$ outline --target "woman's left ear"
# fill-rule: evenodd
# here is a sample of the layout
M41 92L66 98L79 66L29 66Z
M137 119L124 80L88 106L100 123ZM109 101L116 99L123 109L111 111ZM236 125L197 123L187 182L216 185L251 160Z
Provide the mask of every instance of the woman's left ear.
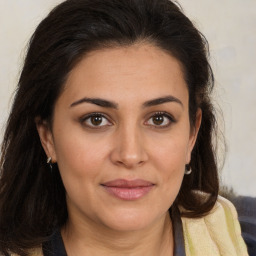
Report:
M41 120L40 118L36 118L35 121L37 130L40 138L41 144L47 156L47 158L51 157L51 162L53 163L57 162L53 137L50 127L49 123L45 120Z
M198 108L196 115L196 119L194 124L190 131L189 146L188 150L187 155L186 163L189 164L190 162L191 157L191 153L193 149L196 142L199 130L201 125L202 117L202 112L201 108Z

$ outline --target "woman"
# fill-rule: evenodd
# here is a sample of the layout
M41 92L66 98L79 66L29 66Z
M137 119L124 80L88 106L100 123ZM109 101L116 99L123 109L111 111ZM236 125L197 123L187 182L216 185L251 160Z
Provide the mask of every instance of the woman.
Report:
M166 0L67 0L55 8L40 24L31 39L14 102L7 126L2 147L0 193L0 252L5 255L162 255L247 255L246 246L242 240L235 210L232 204L218 196L218 184L217 165L213 143L216 122L210 96L213 85L213 75L207 59L207 41L173 2Z

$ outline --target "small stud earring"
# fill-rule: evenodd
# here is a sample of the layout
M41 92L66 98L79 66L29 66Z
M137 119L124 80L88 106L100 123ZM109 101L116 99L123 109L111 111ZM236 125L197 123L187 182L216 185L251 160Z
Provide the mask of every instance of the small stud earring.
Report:
M187 165L185 167L185 173L184 171L185 175L188 175L192 173L192 169L191 166Z
M47 163L49 166L52 172L52 158L50 157L47 158Z

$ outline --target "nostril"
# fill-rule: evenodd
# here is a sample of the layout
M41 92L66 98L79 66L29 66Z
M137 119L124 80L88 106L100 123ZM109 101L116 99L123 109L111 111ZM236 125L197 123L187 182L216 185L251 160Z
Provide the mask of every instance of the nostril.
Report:
M128 168L130 169L136 167L141 166L146 162L141 160L139 161L134 161L134 158L132 161L131 159L129 160L125 159L127 160L122 159L124 160L119 160L115 161L115 164L121 166L126 167L124 168Z
M122 135L120 139L116 140L110 153L110 158L113 164L125 167L130 169L137 166L137 167L143 165L148 159L148 155L144 143L142 143L142 139L141 138L139 139L135 137L137 136L131 136L130 133L125 133L126 135L125 137L123 132Z

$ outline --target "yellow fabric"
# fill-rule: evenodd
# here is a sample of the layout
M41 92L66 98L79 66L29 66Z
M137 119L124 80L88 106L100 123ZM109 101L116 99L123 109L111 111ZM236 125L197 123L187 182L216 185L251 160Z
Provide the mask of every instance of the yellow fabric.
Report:
M207 216L200 218L196 219L186 218L182 217L186 256L248 256L247 249L245 244L241 235L241 231L240 226L235 208L231 202L224 198L219 196L218 200L216 204L212 210Z
M29 256L43 256L42 248L34 248L36 249L32 249L28 252ZM11 254L11 256L20 256L16 254L15 254Z

